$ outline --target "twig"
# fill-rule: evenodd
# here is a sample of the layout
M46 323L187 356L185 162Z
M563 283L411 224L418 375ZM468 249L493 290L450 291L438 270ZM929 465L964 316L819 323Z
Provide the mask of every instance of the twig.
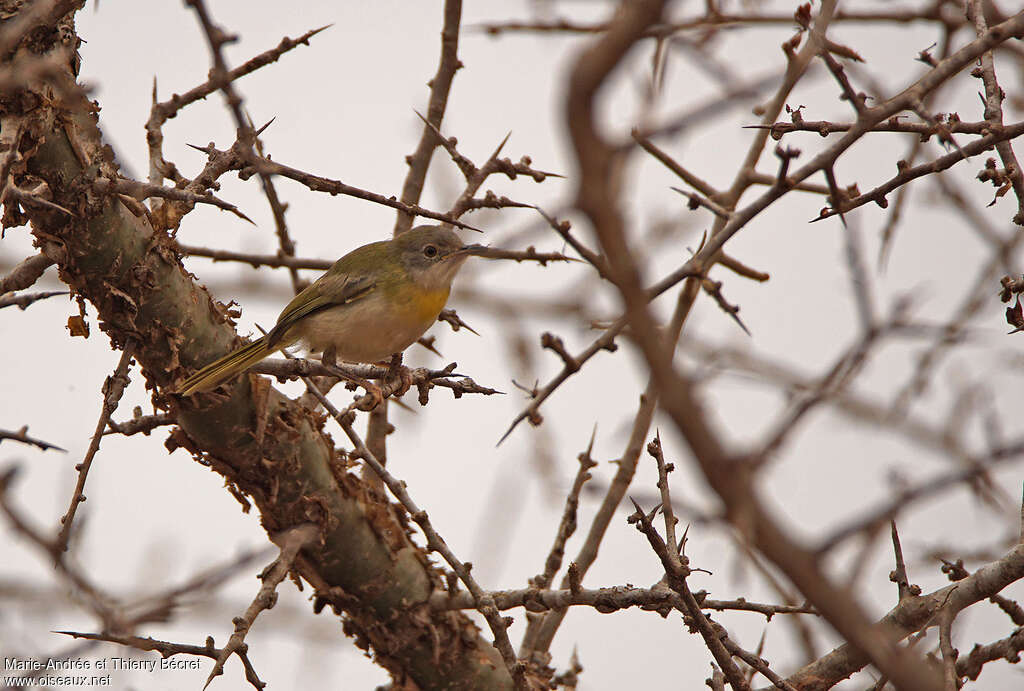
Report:
M314 175L268 159L260 157L253 161L252 166L261 174L279 175L299 182L312 191L336 195L340 194L350 196L386 206L414 216L421 216L466 229L479 230L461 221L455 215L443 214L426 209L416 204L407 204L390 197L351 186L340 181Z
M290 236L285 217L286 210L288 205L281 202L274 185L272 176L261 176L261 184L271 210L275 225L275 231L278 238L279 248L278 254L282 257L295 257L295 246ZM302 290L303 285L295 266L289 266L289 273L292 284L293 292L297 294ZM267 157L261 140L257 135L254 142L257 154L262 157ZM250 127L254 129L251 117L247 113L247 117Z
M828 195L829 191L827 186L813 183L802 182L790 186L790 189L797 191L802 191L818 195ZM780 178L777 176L771 176L760 173L755 173L750 176L749 181L754 184L770 186L780 184ZM789 183L783 179L782 184Z
M898 588L898 599L901 603L905 598L915 595L919 595L921 590L918 586L912 586L909 582L906 567L900 542L895 520L891 521L891 534L895 557L895 569L890 575L890 580L896 583Z
M28 427L27 425L21 428L17 431L4 430L0 429L0 444L5 440L16 441L28 445L35 446L45 451L52 449L66 453L66 449L42 440L27 435Z
M922 143L935 136L947 133L982 135L991 129L991 124L985 121L967 122L954 118L941 120L936 118L933 122L918 122L901 119L902 116L893 116L866 129L865 133L905 133L918 135ZM834 134L847 132L857 127L857 123L799 119L791 122L781 121L769 124L745 125L745 129L767 130L773 139L778 140L787 134L794 132L812 132L824 137Z
M944 610L938 616L939 623L938 627L939 633L939 647L941 654L943 672L946 691L957 691L960 687L959 679L957 675L956 664L958 653L952 643L952 624L955 617L955 613Z
M246 155L251 153L254 136L253 131L244 115L242 108L242 99L235 90L230 72L227 67L222 50L225 45L236 42L239 37L228 33L214 23L205 5L204 0L185 0L185 4L195 12L208 44L213 65L210 71L210 85L224 93L227 106L232 115L239 132L239 139L244 142Z
M686 169L673 158L640 133L639 130L634 130L631 135L636 143L685 182L709 199L713 199L720 193L708 183ZM687 195L684 191L673 188L682 194Z
M757 465L761 465L770 461L788 438L792 437L801 421L806 419L808 413L825 401L842 393L855 374L863 369L878 339L885 330L885 326L872 329L862 334L836 359L832 365L815 383L813 388L797 396L786 408L765 438L755 455ZM897 313L893 321L901 317Z
M813 221L818 221L847 212L871 202L875 202L884 208L888 204L886 197L889 193L918 178L946 170L967 157L979 154L991 148L999 142L1004 142L1024 134L1024 121L993 131L978 139L962 147L962 151L955 151L940 157L930 162L911 167L900 167L900 172L888 181L863 194L840 202L832 208L824 209Z
M724 628L715 622L711 623L722 632L721 640L724 646L730 654L743 660L751 669L749 674L746 678L749 684L755 671L759 673L766 678L777 688L783 691L798 691L796 688L772 670L767 661L761 657L760 650L756 653L748 651L741 647L726 634ZM761 647L765 641L762 634Z
M659 388L655 379L651 377L641 395L637 410L634 416L631 431L613 479L606 491L601 504L592 521L586 538L573 563L576 569L575 577L571 569L562 580L561 588L570 588L585 575L596 559L601 544L613 517L626 494L634 476L643 446L659 402ZM522 648L528 651L547 651L564 617L564 613L551 613L539 621L530 623L524 636ZM675 344L690 313L699 291L699 281L689 280L680 292L672 318L664 335L666 343Z
M480 334L467 324L457 313L453 308L446 308L439 313L438 320L440 322L446 323L451 327L452 331L457 332L463 328L475 335L479 336Z
M41 183L38 187L31 189L25 189L13 184L8 184L4 190L5 201L12 199L30 207L36 207L60 213L68 217L73 218L76 216L73 212L45 198L49 191L45 183Z
M937 614L944 609L952 615L977 602L981 602L1021 578L1024 573L1024 545L1016 545L1005 555L955 583L927 594L900 602L883 617L876 625L878 631L886 631L900 639L939 624ZM864 655L855 651L849 642L802 668L786 679L798 689L810 684L831 686L840 682L863 667L868 662Z
M922 499L943 491L963 484L967 484L986 474L998 466L1016 461L1024 456L1024 439L1008 445L991 453L987 459L976 460L967 467L946 473L912 487L901 488L888 500L879 503L873 508L865 512L863 516L834 531L820 542L819 546L814 550L816 554L823 555L832 550L851 537L866 532L873 526L883 525Z
M706 101L667 118L663 123L652 127L642 127L636 130L630 141L618 144L620 149L631 148L637 144L636 136L648 141L654 138L672 138L677 137L701 123L709 121L722 116L725 111L744 105L746 101L757 97L783 80L784 74L773 73L756 77L728 89L719 95L713 96Z
M501 610L523 607L529 612L542 612L562 610L575 606L591 607L601 613L608 613L634 607L663 614L672 609L685 611L685 605L680 595L668 588L660 585L652 588L639 588L628 586L619 586L595 589L573 589L547 590L532 586L528 588L490 592L497 608ZM760 614L767 619L779 614L816 614L813 608L806 605L780 605L751 602L745 599L729 600L718 600L705 598L700 601L700 607L707 610L748 612ZM431 608L439 610L472 609L476 607L472 594L466 591L451 592L435 591L429 601Z
M130 436L140 433L147 435L154 429L158 427L174 424L176 419L174 415L167 413L159 413L146 416L139 416L132 419L119 423L109 419L107 421L108 429L103 432L104 435L115 434L120 434L126 436Z
M565 545L567 541L575 532L577 528L577 513L579 502L579 497L584 485L592 477L590 470L598 465L591 456L596 435L596 424L586 450L578 455L579 468L566 498L562 516L551 548L545 561L544 572L529 580L533 589L545 589L549 586L554 576L561 567L564 556Z
M39 279L48 267L54 264L53 260L42 253L28 258L19 263L5 276L0 277L0 295L14 291L22 290L31 286Z
M219 89L220 85L211 79L181 95L175 94L168 101L156 102L156 85L154 81L153 100L150 115L145 126L150 154L150 184L160 185L164 177L174 177L168 169L169 165L163 158L162 149L163 135L161 129L165 122L176 115L183 108L205 98ZM300 45L309 45L309 39L329 27L325 26L307 32L295 40L286 37L274 48L267 50L228 72L227 81L234 81L278 60L282 55Z
M98 178L93 183L94 190L102 194L123 194L140 201L153 197L168 199L192 204L199 203L211 205L230 212L239 218L255 225L252 220L238 209L235 205L220 199L208 192L201 194L182 189L141 182L122 178Z
M580 262L577 258L570 257L558 252L537 252L532 245L523 250L516 250L488 247L477 251L474 255L488 259L503 259L512 260L518 263L524 261L535 261L544 266L549 262Z
M33 303L55 296L68 295L69 291L41 291L43 292L13 294L7 295L0 295L0 309L11 306L17 306L19 309L24 310Z
M443 139L439 134L455 72L463 66L457 55L461 20L462 0L444 0L444 22L441 34L441 52L437 70L430 84L430 96L423 130L415 152L407 159L410 168L403 184L401 199L406 205L414 206L419 203L426 176L434 150ZM412 228L414 216L405 210L395 206L404 213L398 213L393 231L394 236Z
M579 370L582 365L595 355L603 350L613 351L617 349L614 340L625 326L624 320L620 320L604 331L604 333L593 342L578 355L572 356L571 361L573 365L564 365L562 370L544 387L536 392L528 406L513 421L497 443L501 444L523 420L528 420L534 426L540 425L543 420L539 412L539 408L543 403L558 387Z
M701 286L705 293L711 297L723 312L729 315L744 332L749 336L751 335L749 330L739 316L740 306L728 303L721 290L723 284L719 281L715 281L706 278L701 281Z
M201 570L183 582L125 604L122 608L126 615L125 627L131 629L148 622L166 623L173 612L187 595L193 596L204 592L211 593L257 560L265 560L274 549L265 545L263 548L246 550L222 563Z
M681 596L690 618L689 622L697 629L734 691L749 691L750 686L732 660L731 655L723 644L721 634L700 609L699 605L686 583L686 578L690 572L688 566L680 561L675 545L669 546L661 539L653 525L650 515L644 513L634 501L635 512L628 519L647 539L652 548L658 556L665 571L669 587ZM663 492L668 491L662 487Z
M334 261L310 258L301 258L282 254L266 255L253 254L181 244L179 243L176 248L184 255L209 258L215 261L232 261L249 264L254 268L265 266L271 268L308 269L325 271L332 265Z
M770 280L770 274L753 268L745 264L739 260L727 254L723 251L719 257L718 264L730 270L740 276L759 282L764 282Z
M659 39L677 33L699 29L722 27L755 25L776 25L789 26L793 24L793 12L736 14L719 12L675 21L657 24L641 33L640 39ZM602 34L614 28L614 24L605 22L590 23L576 22L563 19L546 21L511 21L482 23L472 27L495 37L503 33L556 34ZM837 11L833 20L845 23L867 23L871 24L908 23L923 21L941 22L950 21L955 26L963 25L954 18L948 18L933 6L928 5L923 9L899 9L879 11L859 11L853 10Z
M978 76L982 79L985 91L985 119L994 127L999 128L1003 126L1002 101L1005 95L997 80L992 52L987 51L980 56L980 67ZM1024 226L1024 173L1009 141L998 142L995 147L1003 163L1008 183L1001 192L1012 186L1018 201L1018 209L1013 218L1014 223ZM973 23L976 33L979 38L985 35L988 29L984 8L980 0L968 0L966 7L967 19Z
M111 414L115 411L129 381L128 372L135 349L134 342L129 342L123 349L120 360L113 374L106 378L101 389L103 396L100 416L89 446L82 462L76 466L78 477L67 511L60 520L61 526L56 539L56 548L61 552L65 552L68 547L72 526L79 504L85 501L84 488L91 465L99 448L101 440Z
M674 470L674 465L665 463L659 432L647 446L647 452L656 462L658 474L658 481L657 485L661 498L660 508L664 518L665 526L665 544L670 547L669 558L680 563L680 554L683 546L676 540L675 526L677 521L675 517L669 487L668 474Z
M233 654L239 655L243 661L248 646L243 643L246 635L260 613L273 608L277 600L277 587L289 573L300 550L319 538L319 528L316 524L306 523L288 529L273 536L272 540L278 545L280 552L278 557L260 573L261 585L255 597L243 615L233 619L234 630L227 643L217 654L215 663L204 685L204 689L218 676L222 675L225 662Z
M200 646L163 641L147 637L141 637L108 633L89 633L69 631L56 631L56 633L70 636L74 638L115 643L127 647L143 651L154 651L160 653L164 659L179 654L207 657L217 660L224 650L214 647L212 638L207 638L206 645ZM234 651L244 665L246 680L259 691L267 685L259 679L245 650Z
M821 51L820 56L826 64L829 70L838 82L843 93L843 100L847 100L859 115L863 114L866 108L865 102L866 96L862 93L856 92L853 88L842 66L833 56L831 51L827 47Z
M607 278L607 269L605 260L577 239L571 232L571 223L567 220L559 222L538 206L534 206L535 209L555 232L579 254L586 261L594 267L602 278Z
M56 539L51 539L30 523L28 519L13 504L10 497L10 490L20 470L16 465L0 471L0 510L6 517L14 531L22 536L32 545L53 560L56 572L62 577L85 605L102 623L105 628L118 627L120 620L111 599L79 569L66 561L64 551L59 546Z
M685 197L690 201L687 205L689 209L694 210L698 208L703 207L709 210L716 216L727 221L731 214L729 210L716 203L710 199L694 193L683 190L674 186L669 188Z
M473 208L480 208L480 203L474 196L486 180L493 174L502 174L513 180L520 175L528 176L536 182L541 183L548 177L562 177L556 174L533 169L531 159L525 155L517 162L513 162L509 159L499 157L511 133L505 136L482 166L467 180L464 190L453 204L449 212L450 216L457 218ZM535 205L512 202L511 200L495 198L489 191L484 198L493 198L491 202L483 205L497 208L508 207L524 207L536 208Z
M862 333L868 333L876 327L877 320L868 271L864 259L860 231L856 223L845 224L842 231L843 235L847 267L858 316Z
M303 377L307 388L342 428L355 448L355 454L360 458L377 474L392 493L408 511L413 521L418 524L426 537L428 549L439 553L462 581L474 598L477 610L484 616L495 638L494 642L518 690L528 691L525 665L518 660L508 638L507 629L511 623L511 619L501 617L492 599L477 583L470 573L470 566L460 561L433 527L425 511L419 509L405 488L405 484L392 476L367 447L352 425L353 414L347 412L343 414L321 393L311 379Z
M899 391L891 408L894 415L898 417L906 414L915 399L926 390L931 374L949 348L961 339L971 318L983 308L989 299L989 286L1004 264L1005 257L1016 249L1024 240L1024 234L1012 231L999 246L993 249L991 257L977 272L973 282L948 321L943 325L940 335L932 345L917 356L914 371Z
M375 365L344 364L332 366L326 365L319 361L294 357L286 355L286 359L271 358L254 365L251 371L269 375L284 379L306 376L319 376L336 377L348 380L382 380L388 378L388 368ZM440 386L446 386L441 380L462 375L455 373L456 363L451 363L443 369L415 368L409 370L413 386L428 381ZM467 389L466 393L476 393Z
M427 128L433 132L437 139L437 144L443 147L449 155L452 161L459 169L468 182L477 171L477 167L470 159L459 152L457 148L457 139L453 137L448 138L443 135L439 128L417 111L414 111Z
M959 439L948 434L943 425L934 423L926 417L905 416L899 419L892 417L887 403L850 391L834 390L824 402L833 405L837 411L860 423L870 425L874 429L886 429L904 436L910 441L924 448L946 455L961 465L973 464L972 456ZM727 367L752 376L765 384L779 387L782 394L789 398L804 395L818 387L820 382L785 364L752 354L748 350L719 343L706 343L691 336L683 340L682 348L715 368Z
M956 676L976 681L984 665L988 662L1001 659L1009 661L1015 659L1024 648L1024 628L1019 628L1012 635L986 645L975 645L967 656L957 660L956 667Z

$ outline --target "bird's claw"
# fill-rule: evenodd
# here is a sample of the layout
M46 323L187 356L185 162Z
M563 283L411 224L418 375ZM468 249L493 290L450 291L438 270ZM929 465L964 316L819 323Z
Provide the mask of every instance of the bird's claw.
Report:
M358 407L367 412L372 410L384 402L384 393L380 387L374 384L367 382L370 385L366 387L367 394L371 397L371 400L367 402L360 402L363 404Z
M401 354L397 354L392 357L380 386L367 380L358 379L351 379L366 391L365 395L360 397L351 407L365 412L371 411L383 402L387 396L399 398L405 394L413 385L413 376L410 368L403 366ZM390 391L386 396L385 390Z
M386 374L385 375L385 382L388 383L398 378L398 388L393 392L392 397L399 398L404 395L413 385L413 377L411 369L402 365L402 354L398 353L393 355Z

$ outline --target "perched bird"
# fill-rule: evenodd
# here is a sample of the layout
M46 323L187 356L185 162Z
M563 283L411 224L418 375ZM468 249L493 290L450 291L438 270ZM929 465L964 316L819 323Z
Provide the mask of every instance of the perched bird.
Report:
M293 298L280 314L274 327L269 333L207 365L186 379L176 391L186 396L211 390L240 374L275 352L301 341L312 351L322 351L324 362L332 362L335 357L343 361L369 363L383 361L414 343L435 321L446 303L454 276L467 258L482 251L482 245L464 245L452 229L441 226L418 226L390 240L371 243L351 251L336 262L319 278Z

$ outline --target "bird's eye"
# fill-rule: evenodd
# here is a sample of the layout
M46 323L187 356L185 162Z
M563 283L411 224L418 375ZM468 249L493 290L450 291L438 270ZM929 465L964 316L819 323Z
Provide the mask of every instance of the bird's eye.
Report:
M428 258L435 258L438 254L438 248L433 245L426 245L423 250L424 255Z

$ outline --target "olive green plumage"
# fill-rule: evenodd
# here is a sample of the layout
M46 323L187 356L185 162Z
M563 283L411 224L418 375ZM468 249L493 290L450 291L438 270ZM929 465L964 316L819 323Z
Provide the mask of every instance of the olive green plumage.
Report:
M188 377L176 390L182 395L211 390L246 370L278 350L303 341L311 351L333 352L339 360L353 362L378 362L402 351L417 340L434 322L446 303L454 276L467 257L479 251L479 245L464 246L452 229L439 226L420 226L389 240L364 245L345 255L313 283L293 298L280 314L274 327L268 334L222 357Z

